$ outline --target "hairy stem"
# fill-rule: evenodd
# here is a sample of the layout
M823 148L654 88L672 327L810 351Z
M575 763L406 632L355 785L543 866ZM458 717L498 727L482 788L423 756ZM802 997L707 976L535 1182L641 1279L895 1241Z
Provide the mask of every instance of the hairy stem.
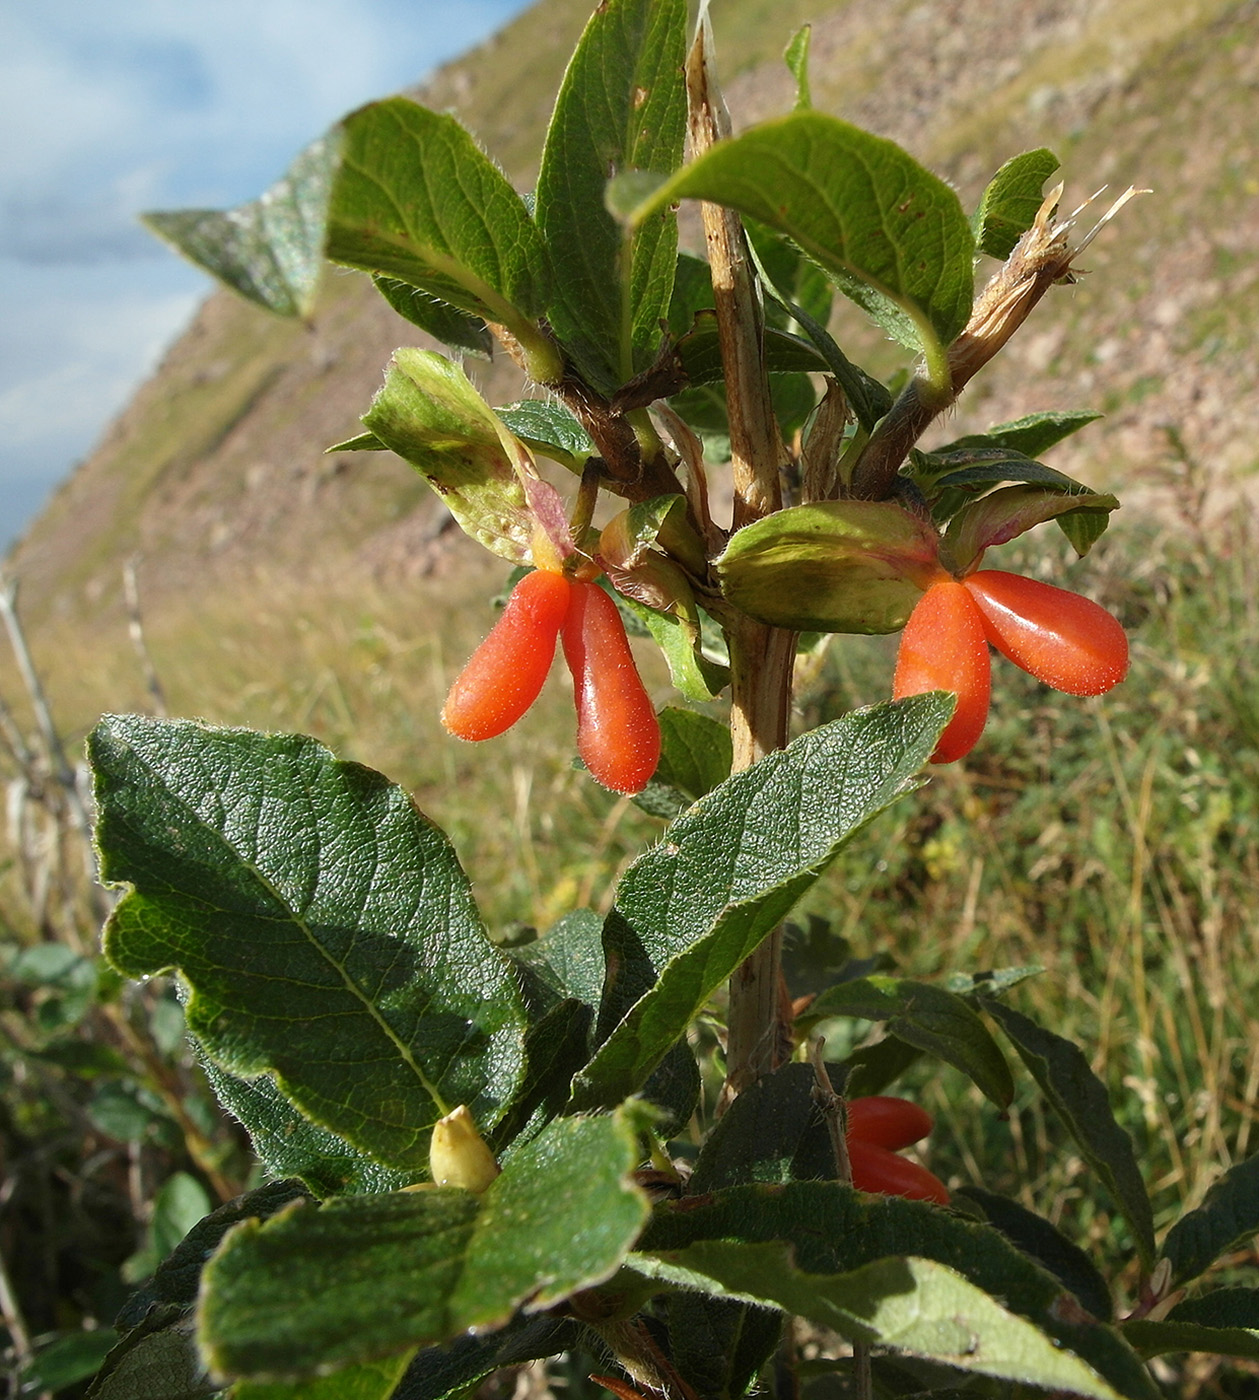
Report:
M780 466L785 456L772 408L763 353L761 309L742 223L733 211L705 202L701 209L709 257L727 397L734 493L733 524L735 530L781 507ZM732 732L735 772L784 745L787 741L795 635L739 616L728 627L732 675ZM781 930L775 930L731 977L728 1027L726 1101L785 1060L790 1044L781 985ZM687 64L691 151L696 157L729 132L728 116L708 68L705 25L701 24Z

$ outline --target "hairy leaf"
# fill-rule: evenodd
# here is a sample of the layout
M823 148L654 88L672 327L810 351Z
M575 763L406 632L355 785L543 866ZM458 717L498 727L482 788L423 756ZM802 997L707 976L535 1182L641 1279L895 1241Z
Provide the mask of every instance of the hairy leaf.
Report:
M1172 1262L1174 1284L1181 1285L1203 1273L1217 1258L1241 1241L1259 1232L1259 1153L1238 1163L1210 1188L1201 1205L1178 1220L1165 1237L1161 1254Z
M610 1105L639 1087L711 994L789 911L854 833L913 785L913 777L930 752L950 709L947 700L933 695L858 711L804 736L723 783L672 823L661 844L638 859L624 876L603 933L612 975L601 1007L599 1032L606 1042L574 1086L579 1106Z
M298 1177L318 1197L399 1189L423 1178L425 1163L401 1170L386 1167L339 1135L311 1121L283 1094L269 1075L248 1079L228 1073L203 1052L198 1057L204 1074L222 1106L246 1128L258 1159L273 1177Z
M340 1369L330 1374L306 1378L294 1383L239 1383L229 1393L229 1400L390 1400L410 1360L410 1353Z
M1111 511L1120 508L1116 496L1079 489L1072 492L1036 485L1015 485L1001 488L964 507L953 516L942 542L942 551L951 561L951 566L962 575L974 571L988 548L1006 543L1045 521L1078 512L1104 522Z
M1024 232L1031 227L1043 202L1044 181L1060 167L1057 157L1046 148L1040 148L1014 157L1002 165L986 189L971 222L979 251L1001 260L1008 257Z
M892 501L841 500L798 506L772 513L736 532L716 564L724 595L734 605L765 622L802 631L884 633L902 628L937 567L938 538L930 525Z
M545 309L551 280L541 238L519 195L453 116L439 115L406 98L396 97L364 106L343 121L343 156L331 191L326 252L335 261L401 280L477 318L506 325L520 338L532 342L539 336L531 321Z
M641 189L628 214L631 222L642 221L682 198L704 199L730 206L786 234L901 343L913 349L934 351L951 341L967 323L972 303L973 234L954 192L893 143L819 112L802 111L762 124L719 144L643 197ZM622 209L632 201L618 198Z
M135 1329L109 1352L88 1393L89 1400L209 1400L220 1393L218 1385L210 1379L202 1363L193 1338L190 1319L180 1318L170 1322L155 1316Z
M627 171L672 172L681 161L686 119L684 72L687 15L685 0L607 0L594 11L567 70L546 139L536 193L536 214L557 274L547 315L558 337L596 387L608 393L651 364L661 341L660 322L669 311L677 249L676 217L666 208L638 224L628 239L604 205L604 189L610 175Z
M1052 1223L1011 1199L975 1186L964 1185L953 1193L955 1203L960 1198L973 1203L988 1221L1018 1248L1054 1275L1099 1321L1113 1321L1113 1304L1107 1283L1086 1253L1061 1233Z
M145 213L141 217L147 227L233 291L279 315L307 317L313 311L321 267L330 189L341 155L338 133L315 141L299 155L284 177L255 201L229 211L187 210Z
M1169 1353L1192 1352L1259 1360L1259 1329L1219 1326L1202 1323L1171 1320L1155 1321L1137 1319L1125 1324L1123 1335L1140 1354L1147 1357Z
M875 976L842 982L817 996L797 1023L806 1028L828 1017L844 1016L887 1021L889 1032L899 1039L960 1069L997 1105L1006 1109L1014 1097L1014 1085L1006 1060L980 1017L963 998L936 985L891 977Z
M502 1329L482 1335L464 1335L443 1348L424 1348L415 1356L390 1400L440 1400L466 1394L469 1388L498 1369L557 1354L580 1345L585 1329L573 1320L545 1317L519 1317Z
M500 436L500 422L459 366L435 352L405 347L395 352L384 383L362 421L373 435L423 475L467 534L491 551L517 565L530 560L534 526L522 484Z
M270 1073L283 1093L307 1116L389 1167L423 1166L431 1125L454 1105L467 1104L481 1124L492 1124L512 1097L523 1069L523 1011L508 962L487 940L465 876L444 835L418 812L405 793L368 768L341 762L314 740L131 716L104 719L88 741L96 778L103 879L133 887L113 912L105 933L106 955L123 974L139 978L176 967L190 987L187 1022L210 1056L231 1074L248 1078Z
M534 399L527 399L493 410L502 422L535 452L558 462L569 470L579 474L587 460L595 454L594 444L573 415L557 403Z
M1153 1400L1160 1394L1134 1354L1115 1331L1074 1309L1056 1279L1013 1247L998 1231L927 1203L890 1197L870 1198L833 1182L797 1182L776 1186L744 1186L722 1191L705 1201L687 1201L681 1209L661 1208L656 1212L638 1248L645 1253L668 1258L703 1241L790 1246L794 1251L794 1268L808 1275L841 1275L881 1260L915 1255L946 1266L1087 1362L1105 1381L1128 1400Z
M490 359L493 340L483 319L452 306L408 283L392 278L379 275L373 277L374 285L388 303L398 314L448 347L486 360Z
M796 1268L788 1244L708 1240L677 1251L633 1261L651 1276L751 1302L768 1302L850 1338L936 1360L959 1369L1102 1400L1121 1400L1121 1394L1072 1351L1063 1350L1025 1319L1011 1312L952 1268L927 1258L885 1258L846 1273L819 1275Z
M965 450L987 450L1002 449L1019 453L1034 459L1091 422L1095 421L1102 415L1088 411L1063 411L1051 410L1036 413L990 428L986 433L964 436L941 447L938 452L942 454Z
M1149 1269L1154 1259L1154 1230L1152 1209L1130 1136L1115 1121L1104 1085L1093 1072L1079 1047L997 1000L985 999L983 1005L1005 1032L1086 1159L1113 1196L1132 1231L1144 1266Z
M705 1139L688 1188L691 1195L701 1196L726 1187L751 1183L835 1179L838 1169L829 1133L814 1098L815 1075L811 1065L789 1063L742 1090Z
M252 1221L235 1228L206 1269L199 1311L199 1338L215 1371L255 1379L281 1379L388 1356L418 1345L444 1344L471 1328L502 1327L519 1307L539 1312L612 1275L633 1243L647 1214L646 1200L628 1179L637 1158L641 1111L620 1111L607 1117L558 1119L514 1156L482 1197L451 1187L336 1199L322 1206L291 1209L260 1225Z

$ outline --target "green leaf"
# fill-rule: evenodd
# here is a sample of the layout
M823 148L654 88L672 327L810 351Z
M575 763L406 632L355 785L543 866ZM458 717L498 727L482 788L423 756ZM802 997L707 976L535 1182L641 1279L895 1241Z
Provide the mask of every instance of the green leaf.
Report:
M1093 509L1081 508L1056 517L1056 523L1079 557L1085 556L1109 526L1109 508Z
M491 358L493 340L484 320L441 301L409 283L377 274L372 278L377 289L392 308L401 316L450 348L487 360Z
M513 956L549 987L556 1001L571 996L597 1009L601 996L605 974L605 962L601 940L602 918L592 909L578 909L566 915L535 941L513 949Z
M729 682L729 671L727 667L711 660L703 654L700 624L693 607L687 611L664 613L619 594L622 607L637 617L660 648L669 669L671 683L687 699L702 703L715 699Z
M373 435L424 475L465 532L492 552L516 564L529 561L534 520L527 507L525 491L500 436L500 422L459 366L435 352L405 348L396 351L382 387L362 421Z
M1201 1274L1219 1257L1241 1241L1259 1232L1259 1153L1236 1164L1209 1189L1201 1205L1178 1220L1168 1233L1161 1250L1161 1255L1172 1262L1174 1286L1180 1286Z
M527 348L536 348L541 337L532 319L542 314L549 298L550 276L541 237L519 195L454 117L435 113L405 98L396 97L367 105L345 119L342 160L332 190L328 215L327 254L334 261L401 280L477 318L506 325Z
M389 450L385 444L373 434L364 432L324 449L325 455L344 452L375 451L385 451Z
M150 212L140 216L148 228L233 291L282 316L308 317L314 308L322 262L330 190L341 156L339 136L335 133L311 144L296 159L284 177L255 201L229 211L193 210Z
M896 961L884 951L867 958L856 958L847 939L836 933L831 921L811 912L803 924L790 923L785 926L782 959L783 974L793 999L808 995L814 996L834 983L893 969Z
M661 842L632 864L621 882L603 934L610 974L600 1014L601 1049L573 1086L576 1106L610 1105L639 1088L713 992L790 910L857 830L910 788L950 711L948 700L934 694L858 711L805 735L729 779L677 819Z
M943 538L941 553L947 555L956 571L963 575L976 569L986 549L1006 543L1045 521L1076 512L1107 518L1110 511L1120 508L1116 496L1099 494L1083 489L1073 492L1034 485L1016 485L1001 488L965 506L954 515Z
M922 593L922 582L937 566L938 538L930 525L894 502L842 500L798 506L773 513L736 532L715 564L725 597L737 607L766 622L800 631L882 633L902 628Z
M879 1041L860 1048L847 1057L843 1063L846 1070L845 1092L852 1097L881 1093L920 1058L923 1051L890 1033Z
M946 452L916 453L914 478L925 492L957 492L962 498L979 493L998 483L1015 482L1055 487L1065 492L1078 493L1089 490L1082 483L1019 452L1000 447L965 449ZM932 512L937 520L946 518L937 506Z
M494 410L500 420L534 451L556 461L571 471L580 474L586 461L597 452L586 431L569 411L557 403L529 398Z
M265 1219L295 1201L310 1199L301 1183L288 1180L269 1183L233 1199L199 1220L171 1253L160 1263L151 1279L129 1298L116 1320L118 1327L125 1331L138 1327L148 1315L159 1310L168 1315L188 1313L195 1303L204 1264L231 1228L243 1220Z
M1130 1136L1116 1123L1104 1085L1095 1075L1082 1051L1074 1043L1040 1026L1016 1010L995 1000L984 999L983 1006L1003 1029L1084 1156L1108 1190L1130 1226L1144 1267L1148 1271L1154 1260L1154 1231L1152 1210Z
M202 1365L187 1320L169 1322L155 1316L123 1339L107 1356L88 1393L89 1400L210 1400L221 1393L217 1384L211 1381Z
M691 1291L675 1291L662 1299L662 1311L669 1338L669 1352L676 1370L700 1396L743 1397L781 1341L785 1322L780 1312Z
M1234 1287L1215 1289L1176 1304L1167 1315L1168 1321L1229 1328L1259 1329L1259 1289Z
M813 1179L834 1179L837 1171L834 1149L814 1098L815 1076L811 1065L790 1063L765 1076L741 1092L712 1129L701 1150L688 1188L689 1195L700 1196L731 1186L754 1182L775 1183Z
M233 1387L229 1393L229 1400L390 1400L410 1361L410 1353L341 1369L330 1374L306 1379L293 1383L256 1383L244 1382Z
M937 450L941 455L963 450L988 450L1001 449L1020 453L1030 458L1038 457L1061 441L1103 415L1086 411L1061 411L1051 410L1032 414L991 428L984 434L970 435L954 440Z
M714 312L701 312L694 326L676 345L676 354L691 386L720 385L724 378L719 332ZM767 326L762 334L767 371L772 375L802 372L814 373L826 370L829 364L813 345L787 330Z
M1259 1360L1259 1330L1171 1320L1155 1321L1136 1319L1124 1325L1122 1334L1142 1356L1148 1357L1170 1353L1191 1352Z
M164 1181L154 1197L145 1244L123 1264L123 1278L133 1282L152 1274L159 1264L212 1209L212 1204L204 1188L195 1178L184 1172L176 1171Z
M60 1391L94 1375L117 1340L117 1335L112 1328L104 1327L65 1333L40 1344L35 1354L22 1369L21 1376L24 1387L33 1392L55 1392Z
M637 1249L654 1256L673 1259L701 1241L773 1245L775 1250L794 1249L794 1269L809 1275L841 1275L882 1260L912 1255L944 1265L1086 1361L1111 1387L1130 1400L1156 1400L1159 1392L1129 1347L1115 1331L1068 1306L1058 1280L1020 1253L994 1229L926 1203L890 1197L868 1197L832 1182L799 1182L737 1187L717 1193L706 1203L688 1199L680 1209L658 1208ZM777 1267L766 1250L765 1270ZM630 1260L637 1267L640 1254Z
M798 111L810 109L812 105L808 77L808 66L811 32L811 25L805 24L793 34L784 52L784 59L796 83L796 96L794 110Z
M825 114L808 111L764 123L716 145L639 202L629 217L637 223L682 198L704 199L732 207L786 234L903 345L933 354L956 337L970 318L974 238L954 191L895 144Z
M441 1400L466 1393L470 1387L499 1369L558 1354L579 1347L585 1328L571 1320L543 1317L515 1319L503 1329L484 1335L464 1335L443 1348L424 1348L413 1359L391 1400Z
M633 1243L647 1214L647 1202L628 1177L639 1156L637 1137L644 1122L640 1108L602 1117L558 1119L511 1159L483 1197L449 1188L335 1199L322 1207L291 1208L261 1225L249 1221L235 1229L206 1268L199 1311L199 1339L212 1369L230 1375L274 1380L377 1359L420 1345L445 1343L471 1328L502 1327L519 1307L539 1312L612 1275Z
M713 309L715 301L709 264L705 260L681 251L678 255L668 316L669 331L674 337L680 339L692 329L697 316L704 311Z
M1060 163L1055 155L1045 147L1014 156L1000 168L986 189L972 220L972 226L979 251L1002 261L1008 257L1024 232L1031 228L1042 204L1044 183L1059 167Z
M840 1016L887 1021L889 1032L908 1044L949 1063L968 1075L988 1098L1004 1109L1013 1101L1014 1085L1006 1060L979 1016L963 998L933 984L878 976L841 982L818 996L796 1022L805 1029L829 1017Z
M533 1139L542 1128L561 1112L568 1099L573 1078L589 1059L595 1014L593 1007L582 1000L567 997L549 1009L528 1031L525 1045L527 1070L524 1080L507 1113L490 1136L492 1148L514 1151Z
M827 369L840 385L861 427L868 433L891 406L891 396L885 386L847 358L825 327L831 316L831 286L816 263L802 256L793 245L753 219L744 221L757 269L766 290L767 318L772 326L781 322L780 330L789 331L795 323L812 344Z
M1044 972L1045 968L1039 964L1012 968L977 971L973 973L955 972L949 973L942 982L947 990L961 996L972 998L980 994L991 996L1000 995L1027 980Z
M659 712L662 740L662 754L656 777L678 790L692 801L704 796L729 777L733 759L732 742L728 726L705 714L676 707L666 707Z
M849 1338L936 1360L965 1371L1102 1400L1120 1400L1121 1394L1074 1353L1062 1349L1030 1323L1008 1310L953 1269L926 1258L886 1258L847 1273L818 1275L795 1268L790 1246L783 1243L750 1244L710 1239L676 1252L633 1261L651 1276L752 1302L771 1303Z
M684 69L687 17L685 0L607 0L594 11L568 67L548 131L536 190L536 216L556 270L555 291L547 315L558 337L596 388L608 393L654 362L661 340L660 322L669 312L677 250L676 216L663 207L626 236L603 202L608 176L618 172L672 172L681 162L686 123Z
M828 277L814 261L806 256L788 239L754 219L745 219L744 227L760 276L781 306L766 305L766 318L769 323L790 329L794 314L791 308L798 305L812 319L824 324L829 321L833 305L833 287Z
M367 768L340 761L311 739L132 717L108 717L93 732L88 747L95 770L103 880L133 885L106 925L105 953L124 975L142 977L175 967L189 984L188 1025L213 1059L231 1074L248 1077L271 1073L283 1093L308 1116L387 1166L422 1167L432 1124L453 1106L466 1103L483 1127L493 1123L513 1095L522 1071L523 1012L509 964L487 941L467 881L444 835L418 812L404 792Z
M953 1192L954 1203L960 1198L974 1204L986 1219L1019 1249L1055 1276L1101 1322L1113 1321L1113 1304L1108 1285L1087 1254L1058 1230L1052 1223L1011 1199L975 1186L964 1185Z
M311 1121L288 1100L269 1076L248 1079L228 1073L202 1052L198 1061L220 1104L247 1129L255 1154L271 1176L299 1178L318 1196L400 1189L421 1179L426 1163L399 1171L381 1165L345 1139Z

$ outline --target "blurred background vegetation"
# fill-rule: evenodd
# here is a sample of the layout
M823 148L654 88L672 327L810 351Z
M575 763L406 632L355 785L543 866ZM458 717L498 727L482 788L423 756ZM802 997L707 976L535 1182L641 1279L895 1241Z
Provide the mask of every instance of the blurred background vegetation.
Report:
M1095 595L1131 630L1133 673L1113 694L1085 702L1058 695L998 660L991 722L978 750L862 834L802 909L859 957L882 956L911 976L1036 964L1045 970L1012 993L1013 1003L1084 1046L1139 1147L1160 1223L1168 1223L1259 1142L1259 522L1247 497L1255 469L1253 386L1259 376L1259 183L1253 173L1259 5L1213 0L1173 7L1137 0L1004 6L999 30L982 3L716 1L713 14L732 107L743 122L790 106L789 81L776 56L794 24L813 18L815 103L897 139L952 178L968 202L1007 155L1042 143L1057 151L1080 198L1107 179L1156 187L1089 250L1090 279L1057 295L972 391L940 440L1045 407L1107 412L1051 459L1127 504L1089 560L1075 563L1052 527L988 560ZM80 740L102 711L144 710L310 734L399 781L454 839L494 937L517 942L579 904L605 909L619 872L662 824L572 769L571 705L559 672L527 720L489 746L457 745L436 723L444 689L490 621L503 570L446 528L419 480L389 454L323 457L322 447L352 435L393 346L417 338L358 277L333 274L312 327L294 327L215 295L93 456L66 484L8 562L34 666L47 697L46 718L13 649L0 667L0 770L7 790L0 864L0 1296L6 1373L30 1393L80 1394L126 1293L204 1212L253 1179L245 1139L219 1112L183 1042L181 1010L170 984L122 985L95 953L103 899L86 878ZM1015 1108L1003 1119L952 1072L920 1061L899 1084L938 1114L928 1160L940 1176L1017 1195L1122 1272L1131 1250L1122 1225L1023 1075ZM459 110L525 188L559 73L588 9L586 0L543 0L493 42L436 76L424 100ZM799 726L810 726L887 694L895 639L837 638L799 663ZM1256 1377L1200 1358L1174 1375L1177 1393L1255 1395ZM842 343L879 370L891 367L891 349L841 317ZM836 1056L872 1031L851 1021L826 1027ZM519 389L499 366L480 375L499 403ZM674 703L658 658L642 655L658 701ZM1224 1268L1254 1269L1249 1250Z

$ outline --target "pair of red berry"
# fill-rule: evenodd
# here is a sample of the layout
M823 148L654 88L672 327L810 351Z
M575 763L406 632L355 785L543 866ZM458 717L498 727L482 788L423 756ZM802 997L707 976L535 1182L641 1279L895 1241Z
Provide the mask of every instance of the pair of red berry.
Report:
M595 583L542 567L524 576L513 589L499 619L453 683L442 712L442 722L451 734L470 741L497 737L521 718L537 698L549 672L559 638L574 681L579 755L597 781L613 791L629 796L642 790L656 769L661 747L660 725L635 665L621 617L611 597Z
M902 632L893 687L894 699L938 689L956 693L957 707L932 756L932 763L949 763L969 753L984 729L990 698L990 645L1040 681L1068 694L1087 696L1104 693L1124 678L1128 668L1128 643L1120 623L1099 605L1079 595L1036 580L1000 571L980 570L959 581L943 573L927 587Z
M950 1199L948 1190L938 1178L919 1164L898 1154L900 1149L910 1146L928 1135L933 1125L931 1115L911 1101L891 1096L868 1096L847 1101L847 1144L853 1186L865 1192L894 1195L947 1205Z

